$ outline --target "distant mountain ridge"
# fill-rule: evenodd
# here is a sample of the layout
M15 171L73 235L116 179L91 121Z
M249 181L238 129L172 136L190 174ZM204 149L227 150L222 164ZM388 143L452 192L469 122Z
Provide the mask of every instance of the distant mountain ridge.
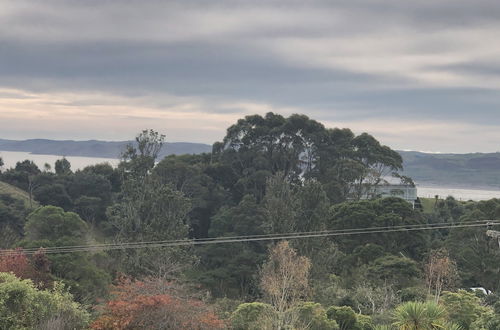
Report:
M403 158L404 162L404 174L411 177L418 183L429 185L464 188L489 189L496 190L500 190L500 153L480 153L458 154L434 154L411 151L399 151Z
M64 156L78 156L89 157L112 158L118 158L125 148L127 144L135 142L133 141L108 141L92 140L84 141L62 140L36 139L22 140L24 141L0 139L0 150L7 151L16 151L29 152L35 154L42 154ZM162 158L167 155L174 154L197 154L211 151L212 147L206 144L182 142L166 142L161 151L159 157Z
M403 156L404 174L413 178L415 182L426 186L430 185L448 187L485 189L500 190L500 153L439 154L410 151L397 151ZM42 154L64 156L103 157L104 158L119 158L120 153L124 150L125 146L134 141L107 141L91 140L85 141L33 139L23 141L0 139L0 150L29 152L35 154ZM174 154L197 154L212 151L211 145L199 143L177 142L166 142L160 154L160 159L167 155Z

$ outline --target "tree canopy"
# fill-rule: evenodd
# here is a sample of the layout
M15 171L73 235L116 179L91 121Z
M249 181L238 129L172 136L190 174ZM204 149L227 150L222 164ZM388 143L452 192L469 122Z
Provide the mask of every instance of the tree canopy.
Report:
M497 240L485 235L486 225L478 226L476 221L500 219L500 200L458 202L453 198L425 200L427 207L419 208L398 197L381 198L374 191L392 175L403 184L413 186L412 180L401 174L402 163L400 155L367 133L355 134L349 129L330 128L304 115L283 116L270 113L243 117L227 129L225 138L213 145L212 153L192 155L171 155L159 160L166 136L153 130L142 130L123 152L119 165L98 164L74 171L65 157L42 171L30 160L22 161L0 173L0 180L10 183L23 199L7 190L0 194L0 275L0 328L33 328L32 323L41 322L44 328L84 328L90 320L92 329L184 328L195 329L340 329L345 330L404 329L497 330L500 323L500 251ZM283 234L297 237L282 242ZM69 320L60 315L68 309ZM237 238L230 242L219 241L230 237Z

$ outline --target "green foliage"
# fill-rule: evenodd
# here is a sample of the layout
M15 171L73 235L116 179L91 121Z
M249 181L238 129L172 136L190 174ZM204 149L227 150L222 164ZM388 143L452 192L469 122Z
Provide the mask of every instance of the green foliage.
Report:
M34 190L34 197L40 204L45 205L49 205L61 207L65 210L71 210L73 203L64 185L59 183L53 183L55 184L45 185L38 187Z
M373 200L367 200L356 202L348 202L336 205L332 207L330 213L329 228L334 229L343 229L398 226L424 224L425 221L420 213L412 208L410 204L399 198L391 197ZM414 258L420 258L428 243L428 239L424 232L395 232L370 234L341 237L338 238L339 244L346 252L351 253L359 246L367 244L375 244L384 248L385 251L394 254L402 253Z
M172 155L165 158L156 165L154 169L154 174L155 178L165 184L169 184L182 193L191 200L192 208L189 214L189 222L191 231L194 237L199 238L204 238L208 236L208 232L210 228L210 219L217 211L230 197L222 185L225 178L219 177L219 174L213 172L213 164L210 164L209 159L206 155L182 155L180 156ZM220 175L226 175L223 171Z
M129 145L123 155L123 160L119 166L123 179L121 186L121 193L114 204L109 207L106 212L108 223L112 226L114 233L114 240L123 242L171 240L187 238L189 229L189 213L192 208L191 200L170 184L166 184L152 172L157 157L163 144L164 136L152 130L145 130L137 136L135 145ZM141 275L154 273L163 268L162 263L167 259L184 264L179 257L191 260L185 248L170 249L164 249L159 253L153 249L119 251L112 254L118 262L117 268L130 274Z
M496 330L500 329L500 313L491 309L488 309L487 311L482 314L471 324L470 329L475 330Z
M373 322L372 318L370 316L361 314L356 314L357 321L357 325L358 329L363 330L373 330L374 325Z
M486 236L484 228L456 228L450 231L446 244L450 252L451 257L456 261L458 267L459 273L465 287L483 287L494 292L500 290L500 252L497 241ZM500 218L500 215L496 213L497 209L500 205L500 200L494 198L493 200L474 203L469 205L465 215L460 218L461 223L466 224L470 221L476 221L484 219L495 219Z
M56 241L66 237L81 243L85 241L87 237L89 228L85 222L81 220L77 214L70 212L65 212L62 208L51 206L44 206L46 207L41 207L34 211L27 217L27 221L25 227L25 238L30 241L43 240Z
M386 146L381 145L374 137L366 133L363 133L352 140L354 148L354 158L358 163L362 165L359 169L356 179L351 187L351 195L357 199L367 195L371 195L372 187L384 182L384 178L393 172L397 171L402 169L402 157L395 151ZM408 179L403 178L403 181Z
M218 214L213 217L211 227L209 234L211 237L242 235L251 235L262 234L265 232L263 227L266 220L266 216L263 209L262 209L253 196L247 194L237 206L230 208L222 208Z
M376 325L372 328L375 330L395 330L395 329L392 325L380 324L381 325Z
M71 170L71 165L69 161L65 158L63 157L62 159L56 160L54 170L55 168L55 173L58 175L67 175L72 173Z
M250 303L244 303L238 306L236 310L232 314L231 319L231 323L232 327L236 330L259 330L272 329L272 319L275 313L273 309L270 305L264 303L256 302Z
M376 281L385 281L394 284L398 288L410 286L414 284L419 274L419 269L417 263L413 260L409 258L390 255L382 257L375 260L368 268L369 277Z
M0 329L25 330L40 328L85 329L89 323L90 316L79 304L73 301L71 294L65 291L63 286L56 283L53 290L38 290L30 280L20 280L11 274L5 273L0 273Z
M385 255L385 252L383 247L379 245L371 243L367 243L367 244L356 247L353 252L345 257L344 262L347 265L351 267L359 267L370 263Z
M317 179L328 187L327 192L332 200L346 200L353 184L363 188L378 183L387 170L393 171L401 168L402 159L396 152L385 146L381 146L374 138L365 133L357 137L348 129L327 129L321 124L303 115L296 114L286 118L273 113L268 113L263 117L258 115L248 116L229 127L223 141L215 144L213 149L216 160L227 165L238 178L234 186L233 196L237 194L242 197L246 194L252 194L260 200L263 196L267 177L280 172L293 182L300 182L300 176ZM370 183L368 178L378 178Z
M112 187L109 179L104 176L100 174L90 173L87 171L78 171L72 176L68 186L68 192L71 198L75 199L79 197L84 196L99 198L102 202L106 203L111 199L111 195Z
M345 328L339 327L335 319L331 318L327 313L321 304L312 302L305 302L296 307L295 311L298 315L298 323L302 325L304 328L314 330L328 330L347 329Z
M222 142L215 143L212 154L169 156L155 164L165 137L152 130L144 130L125 151L117 170L108 164L98 164L73 173L66 159L56 162L56 173L42 172L30 161L19 162L14 169L3 171L0 178L26 190L24 205L16 198L0 193L0 247L23 246L29 248L64 246L103 243L207 238L379 227L409 226L439 223L467 223L471 221L500 218L500 200L477 202L459 202L452 198L427 201L424 213L413 209L410 204L399 198L358 200L362 197L373 197L373 187L384 182L384 176L401 169L401 157L366 133L357 136L347 129L329 129L303 115L282 116L268 112L265 116L248 116L229 128ZM394 328L413 329L435 327L490 330L500 328L494 295L482 296L484 308L474 295L462 291L443 294L441 307L423 302L427 293L424 276L425 260L431 249L446 249L458 266L460 287L481 286L493 291L500 291L500 252L496 241L484 235L485 227L416 231L382 232L371 234L302 238L289 242L295 251L311 260L311 281L314 291L313 302L297 304L308 296L309 292L300 292L296 300L277 316L272 313L269 305L258 303L242 304L234 311L235 302L263 299L256 277L265 259L270 242L244 242L180 248L151 248L93 253L47 254L50 261L50 277L65 283L78 301L92 303L106 295L111 276L120 273L140 277L151 275L190 281L195 288L210 289L212 297L235 298L219 311L238 329L263 329L276 327L275 316L298 328L366 330L395 321ZM45 205L28 216L27 209L36 207L33 198ZM390 320L394 307L401 302L406 302L395 310L395 320ZM399 174L401 181L411 184L411 180ZM197 267L186 267L198 258Z
M297 210L299 220L297 225L297 229L303 231L321 230L326 229L326 221L328 217L331 203L326 193L322 184L314 180L306 180L297 192L298 199L300 207Z
M13 169L17 172L21 172L27 175L35 175L40 173L40 171L37 165L32 161L28 160L25 160L21 162L17 162L15 168Z
M214 295L219 296L226 295L230 297L244 296L255 292L255 277L260 263L264 260L267 252L265 244L258 242L242 243L222 244L197 248L201 259L200 267L196 274L197 279L207 287L211 289ZM258 205L254 197L246 195L237 206L230 208L223 208L212 219L210 237L248 235L258 235L264 233L263 224L266 218L264 210Z
M125 242L182 239L187 238L188 232L188 214L191 208L191 203L181 192L174 190L171 186L152 181L148 178L144 184L135 187L129 186L119 202L108 208L107 217L115 232L115 240ZM187 248L171 248L162 250L152 249L138 249L119 251L112 254L118 262L117 268L130 274L138 275L153 272L161 268L161 260L170 258L180 262L177 257L188 258ZM131 182L125 182L126 187Z
M97 197L90 197L85 195L76 199L74 203L74 211L84 220L88 223L95 224L97 219L103 219L105 216L105 207L102 202L101 198Z
M108 180L111 186L113 192L119 192L121 185L121 176L118 170L113 168L109 163L101 163L85 167L81 172L100 176Z
M395 321L393 325L402 330L423 330L444 328L446 313L444 308L432 302L406 302L396 308L394 312L394 317Z
M445 309L449 318L459 325L465 330L471 329L471 324L477 320L483 313L487 312L487 309L483 306L481 306L481 300L473 293L462 290L457 291L459 292L444 292L441 298L441 302Z
M265 196L263 202L266 214L265 228L267 232L274 233L288 233L293 232L297 229L299 220L298 215L300 208L298 197L290 183L285 176L284 173L279 172L267 179Z
M182 192L176 190L173 186L159 182L151 173L164 141L165 136L151 130L144 130L137 136L135 145L129 145L123 155L123 160L120 165L124 178L121 195L117 202L108 209L107 214L109 220L117 230L116 239L128 241L179 239L187 236L188 229L187 224L187 217L191 207L190 200L184 196Z
M398 294L402 302L413 301L425 301L427 298L427 289L422 286L412 286L408 287L405 287L398 291Z
M356 314L352 308L347 306L343 306L339 307L335 306L330 306L326 312L329 319L334 320L338 323L340 330L358 329L357 324L357 319Z
M397 295L396 291L391 284L375 284L367 283L365 284L358 284L351 294L352 296L350 306L365 314L371 315L374 319L374 321L387 321L389 317L389 312L401 301ZM342 304L347 305L344 301Z
M56 174L48 172L41 172L34 167L27 160L20 165L1 175L3 178L11 181L18 186L28 191L27 197L31 206L33 202L30 198L35 199L43 205L50 205L60 207L67 211L75 211L87 220L89 213L87 208L83 211L80 198L99 198L92 201L96 204L94 210L98 214L92 214L89 222L93 222L105 219L105 209L111 202L113 189L117 189L120 184L118 172L109 165L103 164L96 165L77 172L73 174L71 171L62 169Z
M330 306L326 311L328 319L333 320L337 323L340 330L373 330L373 322L370 316L355 313L351 307L347 306Z
M14 199L23 201L26 207L26 208L30 208L30 198L29 193L17 187L12 185L5 182L0 181L0 194L3 195L8 195ZM39 205L35 202L33 202L33 207L35 208Z
M13 197L9 194L0 194L0 248L9 248L22 237L25 217L28 211L23 200L18 199Z
M187 236L187 216L191 206L190 201L180 192L173 189L169 186L150 181L142 186L130 187L124 194L120 202L110 207L107 212L108 219L114 226L117 230L117 238L121 240L130 241L179 239Z
M437 200L435 206L436 212L441 222L458 222L460 218L463 214L465 210L463 204L459 202L449 195L446 199L442 200Z
M126 177L130 180L134 180L138 183L140 183L147 177L154 166L156 160L165 140L165 135L160 134L152 129L148 130L144 130L136 136L135 143L127 145L126 149L122 154L122 161L119 166L122 171L126 173Z
M459 330L463 329L460 324L455 323L455 319L448 317L446 309L444 307L433 302L406 302L396 308L394 312L394 321L393 326L400 330L429 330L436 329Z
M108 288L111 281L111 275L99 267L96 261L97 257L86 253L72 253L70 254L59 254L49 255L49 259L51 264L51 273L68 287L78 301L84 303L95 303L97 299L107 296Z
M86 244L90 234L88 226L77 214L70 212L65 212L61 208L50 206L45 206L36 210L29 215L25 227L25 239L21 245L28 248L38 247L69 246ZM79 301L92 302L96 299L105 295L110 281L110 275L98 268L91 254L85 253L76 253L66 254L62 253L49 255L49 259L51 264L51 273L67 285L75 296Z
M289 202L283 204L288 206L294 216L293 222L293 226L294 231L305 232L326 230L329 212L330 202L324 189L322 184L314 180L305 180L302 185L294 185L289 188L294 190ZM313 266L311 272L311 276L315 278L324 277L336 270L339 266L342 253L335 242L331 239L327 237L317 237L312 239L303 239L292 241L293 247L297 249L298 253L307 257L311 260ZM267 212L268 223L274 212ZM266 205L267 210L273 209L270 205ZM265 200L267 202L268 187ZM277 233L275 230L270 233Z
M344 298L351 298L347 296L351 293L347 289L342 286L342 277L332 274L328 275L330 276L324 278L318 279L313 279L312 284L314 301L318 302L325 306L334 305L339 305L339 302L344 300Z
M41 172L37 166L33 161L25 160L25 161L16 163L16 167L14 169L10 169L1 174L1 179L6 182L28 192L29 202L30 209L34 206L33 199L33 190L35 189L36 185L34 181L35 179Z
M232 299L225 297L223 298L219 298L214 300L213 304L213 308L216 313L220 319L230 321L231 317L233 313L238 307L243 302L240 300Z

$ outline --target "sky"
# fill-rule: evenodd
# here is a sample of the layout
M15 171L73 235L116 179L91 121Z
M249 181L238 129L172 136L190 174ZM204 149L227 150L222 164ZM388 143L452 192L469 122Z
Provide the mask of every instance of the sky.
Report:
M497 0L433 0L405 1L397 0L301 1L247 0L181 0L177 1L133 0L72 0L16 1L0 0L0 138L22 139L26 138L128 140L144 129L151 128L167 135L167 140L210 143L223 139L227 127L246 115L271 111L287 116L294 113L305 114L329 127L349 127L356 133L367 132L394 149L460 153L500 151L500 5Z

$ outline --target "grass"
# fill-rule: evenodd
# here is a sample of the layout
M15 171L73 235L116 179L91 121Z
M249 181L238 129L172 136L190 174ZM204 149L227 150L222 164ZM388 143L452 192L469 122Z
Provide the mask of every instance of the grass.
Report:
M0 194L7 194L13 197L14 198L22 200L25 202L26 207L30 208L30 202L29 193L23 190L4 182L0 181ZM32 202L33 208L35 208L39 206L39 204L35 201Z
M419 197L423 209L423 213L431 213L433 212L436 201L434 198L427 198Z

